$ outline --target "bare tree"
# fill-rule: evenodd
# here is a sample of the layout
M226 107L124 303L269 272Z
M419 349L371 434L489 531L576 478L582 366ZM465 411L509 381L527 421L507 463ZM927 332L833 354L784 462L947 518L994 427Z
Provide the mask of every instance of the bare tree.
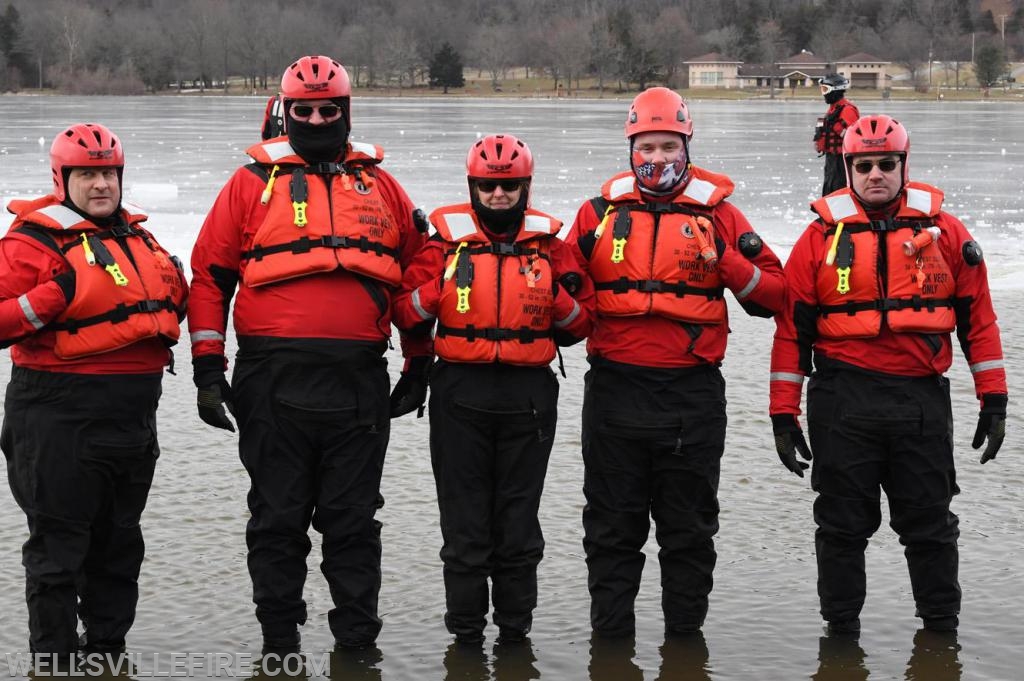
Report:
M671 87L677 86L676 79L677 72L682 66L684 58L695 56L702 51L699 38L692 29L688 20L681 8L669 6L661 10L654 21L650 35L650 40L658 62L663 65L665 82Z
M469 42L468 61L474 65L487 71L491 78L492 87L496 87L512 65L514 50L515 35L505 27L490 24L479 27Z
M890 58L897 64L904 67L908 71L911 81L915 87L921 87L925 85L921 71L928 61L931 48L931 41L927 32L921 24L909 19L904 19L895 23L884 35L890 47Z

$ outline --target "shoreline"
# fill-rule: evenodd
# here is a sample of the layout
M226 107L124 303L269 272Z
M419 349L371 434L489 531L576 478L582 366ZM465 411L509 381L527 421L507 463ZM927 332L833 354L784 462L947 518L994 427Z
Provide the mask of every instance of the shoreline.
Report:
M407 88L353 87L353 96L358 97L429 99L561 100L572 101L630 101L639 91L620 91L609 89L603 92L591 89L575 90L567 94L556 90L537 88L529 92L523 90L491 92L480 89L461 88L445 94L442 90L423 87ZM967 89L936 88L928 93L908 89L891 89L889 97L884 96L883 91L867 89L851 89L848 96L853 101L870 101L1015 102L1024 103L1024 88L990 90L987 94L975 88ZM50 90L38 90L11 92L0 92L0 98L35 97L237 97L269 98L277 92L267 89L245 91L240 88L231 88L226 91L220 88L187 89L135 94L77 93L73 94ZM766 90L725 90L698 88L694 89L675 89L685 101L704 100L740 101L821 102L821 96L812 88L798 92L777 90L774 96Z

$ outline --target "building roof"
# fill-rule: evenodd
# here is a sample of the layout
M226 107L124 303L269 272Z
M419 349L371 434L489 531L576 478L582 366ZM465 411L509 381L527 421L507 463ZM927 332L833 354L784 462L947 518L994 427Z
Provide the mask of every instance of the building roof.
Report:
M892 62L882 60L865 52L859 52L840 59L836 60L835 64L844 63L863 63L888 64Z
M825 66L828 62L816 56L812 53L803 49L800 53L793 55L788 58L780 60L776 63L782 65L818 65Z
M723 55L717 52L712 52L698 56L683 62L686 64L711 63L743 64L743 62Z

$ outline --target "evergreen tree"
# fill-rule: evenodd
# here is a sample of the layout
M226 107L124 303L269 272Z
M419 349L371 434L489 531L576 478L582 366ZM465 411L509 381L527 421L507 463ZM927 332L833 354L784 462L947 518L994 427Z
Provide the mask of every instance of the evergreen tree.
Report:
M8 79L8 86L15 86L26 81L32 72L28 54L23 49L23 39L21 21L19 12L12 4L8 4L4 13L0 15L0 52L4 56L7 68L15 72Z
M457 52L451 44L446 41L432 57L429 66L429 80L431 88L440 86L444 88L443 92L447 95L449 87L464 87L463 64L461 55Z
M976 79L981 87L991 87L999 77L1006 73L1007 67L1004 54L1000 46L989 44L977 49L974 62Z

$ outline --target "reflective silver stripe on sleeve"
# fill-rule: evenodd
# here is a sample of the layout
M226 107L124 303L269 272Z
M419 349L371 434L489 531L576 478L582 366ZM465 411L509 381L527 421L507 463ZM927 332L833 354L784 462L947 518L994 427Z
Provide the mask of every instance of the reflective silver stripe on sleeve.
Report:
M748 296L758 284L761 278L761 270L754 264L754 272L748 284L740 291L736 294L738 299L742 299Z
M411 295L411 302L418 315L425 321L434 319L434 316L429 314L421 305L420 292L420 287L416 288Z
M786 372L771 372L769 377L770 381L783 381L797 383L802 385L805 377L801 374Z
M970 365L970 370L972 374L988 370L1004 368L1004 363L1002 359L997 360L990 360Z
M190 333L190 339L193 343L201 341L225 341L225 335L219 332L208 330L203 331L198 331Z
M19 304L23 313L30 324L37 330L43 327L44 323L40 320L31 305L26 294L22 294L18 299Z
M581 311L581 308L578 302L574 300L574 307L570 314L560 321L554 321L554 327L560 329L566 327L578 317Z

